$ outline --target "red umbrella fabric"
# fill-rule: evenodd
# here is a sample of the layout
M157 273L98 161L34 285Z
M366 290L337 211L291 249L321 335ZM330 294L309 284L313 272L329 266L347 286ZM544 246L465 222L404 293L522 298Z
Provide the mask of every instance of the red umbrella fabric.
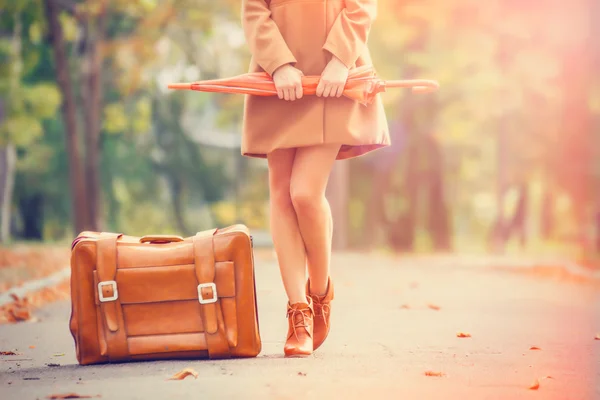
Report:
M413 92L423 93L436 91L440 85L435 81L422 79L385 81L377 77L372 66L362 66L351 71L347 80L343 94L344 96L366 105L372 103L376 95L381 92L385 92L387 88L411 88ZM278 95L272 79L267 73L259 72L257 73L249 73L229 78L194 82L190 83L173 83L168 85L169 89L184 90L190 90L208 92L231 93L265 96ZM304 76L302 81L304 95L314 95L321 76Z

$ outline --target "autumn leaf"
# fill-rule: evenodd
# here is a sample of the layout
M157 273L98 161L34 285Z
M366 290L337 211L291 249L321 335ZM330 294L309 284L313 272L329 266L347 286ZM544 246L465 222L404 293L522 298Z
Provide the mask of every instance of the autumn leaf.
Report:
M29 349L35 349L35 345L31 345L30 344Z
M12 351L0 351L0 355L18 355L18 354Z
M174 375L168 380L182 380L191 375L197 380L198 374L196 371L191 368L185 368Z
M463 332L460 332L455 335L459 338L470 338L471 336L471 334Z
M76 393L67 393L65 394L55 394L48 396L47 395L47 399L76 399L85 398L100 397L100 395L95 396L85 395L80 395Z
M538 379L535 379L533 383L530 385L528 389L531 390L538 390L540 386L540 381L544 379L553 379L553 377L551 376L546 376Z
M528 389L531 390L538 390L540 386L540 383L538 379L536 379Z
M434 304L427 304L427 307L433 310L440 310L440 307Z
M531 346L529 350L540 350L542 349L536 346Z
M442 372L432 371L429 370L424 372L425 376L436 377L441 377L445 376L445 373Z

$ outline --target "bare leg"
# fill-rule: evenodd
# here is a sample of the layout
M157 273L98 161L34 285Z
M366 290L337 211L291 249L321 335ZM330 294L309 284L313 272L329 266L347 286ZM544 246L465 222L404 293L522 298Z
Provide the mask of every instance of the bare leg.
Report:
M269 171L270 205L270 225L275 249L285 290L291 304L307 302L305 290L306 274L306 254L304 244L299 230L297 217L292 202L290 194L290 187L292 168L295 159L296 149L279 149L267 155Z
M326 293L330 266L333 224L330 206L325 196L325 191L333 164L339 151L340 145L320 145L297 149L293 165L291 181L291 193L292 201L298 220L298 224L304 243L307 255L311 294L322 295Z

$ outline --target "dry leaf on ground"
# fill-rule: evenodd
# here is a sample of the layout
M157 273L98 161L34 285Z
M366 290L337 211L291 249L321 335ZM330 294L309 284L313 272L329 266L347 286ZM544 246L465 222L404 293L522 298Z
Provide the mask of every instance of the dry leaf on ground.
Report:
M441 309L441 307L434 304L427 304L427 307L433 310L437 310L436 311Z
M460 338L470 338L471 336L471 334L463 332L459 332L458 334L457 332L457 337Z
M192 376L197 380L198 374L194 369L190 368L185 368L174 375L168 380L182 380L191 375Z
M36 346L35 345L31 345L30 344L29 349L35 349Z
M531 346L529 350L540 350L542 349L536 346Z
M538 390L540 386L540 381L544 379L554 379L550 376L545 376L535 380L529 387L528 389L531 390Z
M0 306L0 324L5 323L14 323L26 321L31 322L35 322L39 320L32 315L34 310L57 300L68 299L70 295L70 284L69 279L65 279L64 281L55 286L47 287L37 291L27 293L25 297L21 298L12 293L11 295L13 302Z
M85 395L80 395L76 393L67 393L65 394L55 394L48 396L47 395L47 399L76 399L85 398L100 397L99 395L95 396Z
M0 355L18 355L18 353L11 351L0 351Z
M445 373L441 372L433 371L425 371L425 376L436 377L441 377L445 376Z

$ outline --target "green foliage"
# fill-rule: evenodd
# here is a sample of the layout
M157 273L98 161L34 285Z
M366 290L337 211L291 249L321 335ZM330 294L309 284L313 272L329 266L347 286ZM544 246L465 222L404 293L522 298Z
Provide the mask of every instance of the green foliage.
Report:
M472 0L414 1L379 0L379 16L370 34L369 45L379 75L384 79L431 78L440 81L441 91L431 95L417 95L394 89L382 95L390 122L402 120L409 124L390 174L390 184L384 197L385 218L396 220L411 210L408 194L407 146L423 147L423 138L432 135L441 143L447 201L457 232L479 238L484 237L502 204L498 204L501 174L508 191L522 180L557 193L556 217L567 222L574 207L565 190L555 179L557 148L564 102L561 72L569 49L585 40L586 24L582 6L557 4L543 8L531 2L478 1ZM107 229L137 233L188 233L211 224L228 224L240 219L254 228L268 228L266 173L256 163L240 163L234 150L208 147L197 132L240 132L243 96L167 92L166 83L216 78L245 72L249 54L243 43L238 43L240 0L110 0L103 46L101 127L103 215ZM0 124L0 144L11 142L20 147L14 206L29 196L43 194L45 233L51 236L69 235L70 201L64 129L60 112L61 98L55 80L52 54L42 0L0 0L0 97L5 101L6 117ZM76 0L74 9L64 9L59 16L67 45L71 75L79 108L82 64L80 57L85 41L84 16L100 12L98 0ZM351 227L357 243L370 214L367 205L373 181L365 159L352 161ZM590 85L589 112L600 115L600 80L596 76ZM419 179L432 169L436 159L419 149L416 169ZM423 234L427 211L421 205L413 212L418 213L417 242L429 247L430 238ZM600 178L600 156L594 154L588 173ZM532 197L535 205L544 190L540 189ZM556 224L567 233L572 224ZM505 159L499 159L501 146Z

